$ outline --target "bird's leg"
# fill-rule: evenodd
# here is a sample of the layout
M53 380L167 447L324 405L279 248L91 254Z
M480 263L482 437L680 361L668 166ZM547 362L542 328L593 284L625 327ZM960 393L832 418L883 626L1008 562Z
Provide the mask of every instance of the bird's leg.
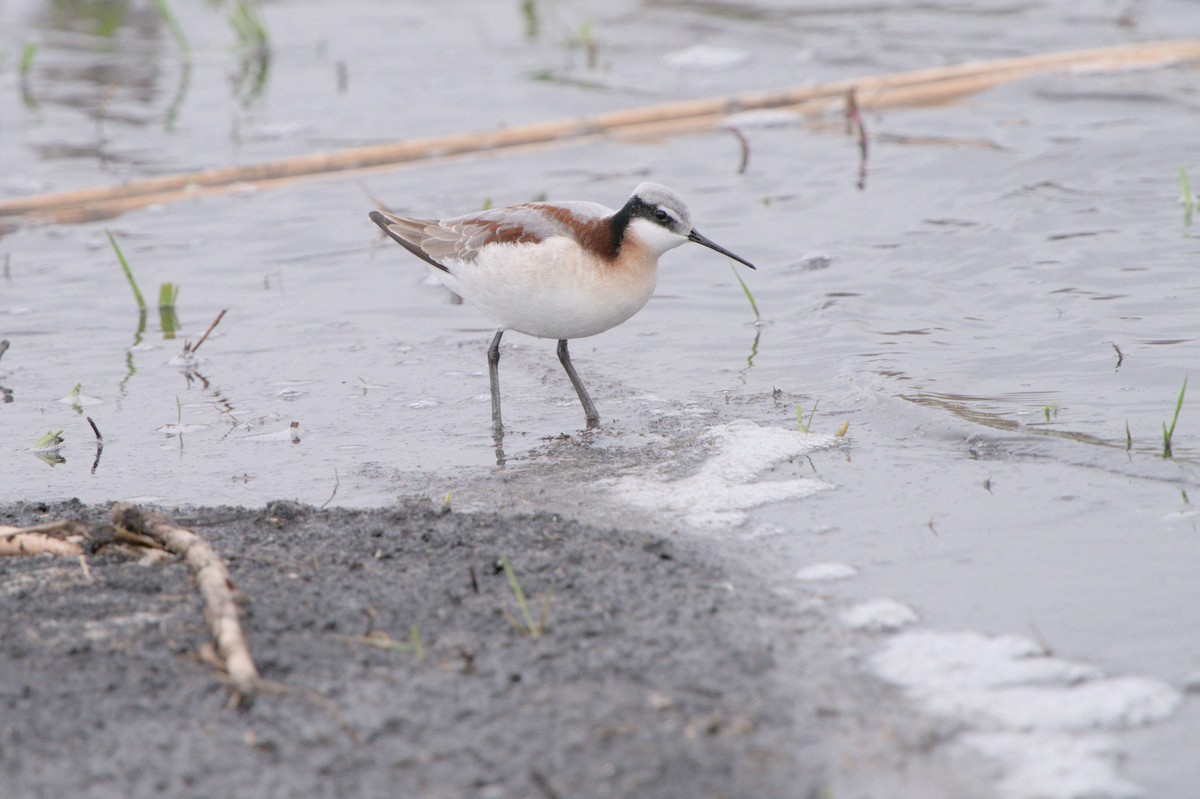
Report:
M498 373L498 365L500 357L499 345L504 331L502 329L497 331L488 350L488 357L490 384L493 428L494 434L502 436L503 428L501 417L500 399Z
M567 339L559 339L557 351L560 361L572 383L579 397L585 413L587 430L593 429L599 426L600 418L587 391L575 370L569 356Z

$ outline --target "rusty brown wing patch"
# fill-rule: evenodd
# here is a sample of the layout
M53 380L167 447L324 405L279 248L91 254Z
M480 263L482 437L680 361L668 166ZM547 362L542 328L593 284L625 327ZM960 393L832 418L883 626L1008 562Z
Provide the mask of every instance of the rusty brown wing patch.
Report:
M615 234L610 217L581 218L569 209L551 204L534 204L525 207L534 208L563 227L567 234L573 236L583 250L600 258L607 263L615 263L620 247L620 241Z

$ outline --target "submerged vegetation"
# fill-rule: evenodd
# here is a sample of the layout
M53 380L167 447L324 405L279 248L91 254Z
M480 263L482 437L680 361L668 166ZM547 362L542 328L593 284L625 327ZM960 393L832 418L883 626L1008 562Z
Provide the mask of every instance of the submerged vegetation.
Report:
M240 58L239 72L234 81L235 90L244 106L261 96L265 86L271 59L271 53L266 27L262 20L257 1L238 0L233 5L229 18L230 24L235 34Z

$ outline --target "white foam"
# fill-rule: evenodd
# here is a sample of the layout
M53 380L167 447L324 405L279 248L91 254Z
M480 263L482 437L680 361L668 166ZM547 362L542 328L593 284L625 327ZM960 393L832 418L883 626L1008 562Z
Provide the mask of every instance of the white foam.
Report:
M795 578L800 581L823 582L840 580L855 576L858 572L856 568L847 564L837 563L818 563L799 569L795 574Z
M667 54L662 59L665 64L674 68L685 69L724 70L741 64L749 59L749 53L743 50L706 45L694 45Z
M890 632L918 622L918 616L912 608L889 598L880 598L863 602L842 612L840 617L843 623L853 629L875 632Z
M1140 799L1145 795L1140 787L1119 777L1116 770L1122 755L1112 736L1096 734L1081 737L1058 734L1032 733L973 733L963 737L966 743L991 759L1005 764L1007 773L997 787L999 795L1008 799L1028 799L1032 797L1051 799Z
M870 661L879 676L904 688L907 694L934 714L959 721L970 728L961 740L1001 764L1005 771L1000 787L1003 797L1049 799L1124 799L1141 795L1140 790L1117 775L1119 755L1110 733L1154 722L1171 714L1180 701L1180 694L1162 681L1139 677L1107 677L1095 668L1052 657L1033 641L1015 636L988 637L974 632L911 631L892 637Z
M755 481L760 473L781 462L834 444L837 440L831 436L810 435L791 430L760 426L754 422L742 420L714 427L702 439L716 444L717 451L692 476L673 480L662 476L658 469L620 478L610 483L615 496L626 503L649 510L678 514L690 525L705 528L733 527L745 523L748 509L769 503L806 497L831 486L823 481L806 478L778 481Z

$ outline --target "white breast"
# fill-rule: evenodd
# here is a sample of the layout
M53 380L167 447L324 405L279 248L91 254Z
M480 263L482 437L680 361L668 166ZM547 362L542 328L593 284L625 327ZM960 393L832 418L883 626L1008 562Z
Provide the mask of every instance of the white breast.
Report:
M570 339L592 336L626 321L645 305L653 293L657 277L657 257L644 248L625 246L618 261L610 264L581 250L574 240L556 235L536 244L486 246L471 263L449 262L450 274L435 272L445 283L499 327L549 339Z

